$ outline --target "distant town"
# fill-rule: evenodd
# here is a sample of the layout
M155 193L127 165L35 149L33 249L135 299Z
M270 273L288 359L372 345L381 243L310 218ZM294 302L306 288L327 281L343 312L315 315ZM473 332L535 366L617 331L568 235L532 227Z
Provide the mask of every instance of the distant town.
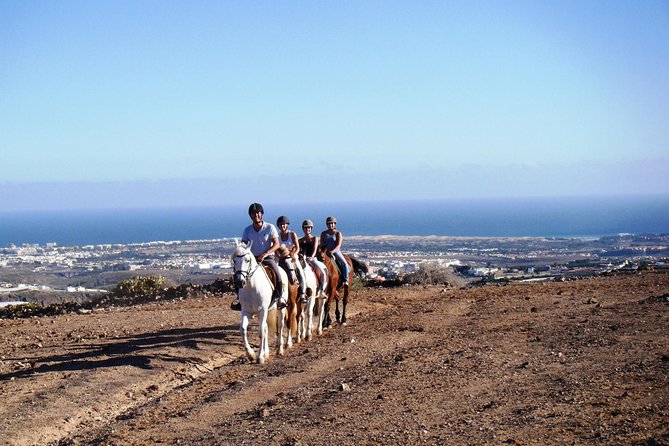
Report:
M524 237L502 238L422 236L352 236L345 239L344 251L357 257L370 267L365 281L373 283L400 279L416 271L427 262L449 267L463 277L490 280L539 280L548 278L598 274L618 270L631 270L666 267L669 257L669 234L620 234L596 239ZM80 295L109 292L118 281L137 275L162 275L175 284L190 283L209 283L232 275L230 255L235 245L235 239L164 241L129 244L112 244L77 246L59 246L55 243L0 247L0 301L28 300L45 293L68 293Z

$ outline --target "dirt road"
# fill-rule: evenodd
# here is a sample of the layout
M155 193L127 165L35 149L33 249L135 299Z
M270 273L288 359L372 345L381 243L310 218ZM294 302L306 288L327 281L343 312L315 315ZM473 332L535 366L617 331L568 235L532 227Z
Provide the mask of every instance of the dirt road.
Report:
M669 272L649 272L587 279L558 283L525 283L464 289L414 286L391 289L367 289L353 293L348 326L332 328L310 342L296 345L283 358L273 355L265 366L251 364L244 358L238 328L238 314L229 309L230 297L192 299L52 317L0 321L0 418L0 444L15 445L151 445L160 444L203 445L275 444L282 445L425 444L504 444L527 445L553 444L668 445L669 437Z

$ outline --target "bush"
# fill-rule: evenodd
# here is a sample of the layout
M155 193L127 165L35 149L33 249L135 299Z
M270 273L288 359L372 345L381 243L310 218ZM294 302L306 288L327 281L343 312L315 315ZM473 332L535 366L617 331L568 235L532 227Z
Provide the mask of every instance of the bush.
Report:
M455 286L459 287L464 285L465 281L455 273L451 267L442 265L438 262L431 261L433 262L424 262L420 264L418 270L406 276L406 283L426 285L438 285Z
M116 297L124 299L128 298L132 299L142 297L155 297L164 293L171 285L163 276L134 276L136 277L119 282L112 291Z

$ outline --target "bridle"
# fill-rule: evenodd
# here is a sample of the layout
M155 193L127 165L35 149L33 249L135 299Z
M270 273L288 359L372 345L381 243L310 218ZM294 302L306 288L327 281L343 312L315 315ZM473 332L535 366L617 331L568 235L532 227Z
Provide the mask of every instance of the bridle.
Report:
M261 264L256 262L256 266L252 269L252 263L249 259L248 264L248 268L245 270L236 270L236 266L233 261L233 275L240 274L245 281L248 281L258 269ZM248 251L242 255L236 255L235 258L245 258L251 255Z

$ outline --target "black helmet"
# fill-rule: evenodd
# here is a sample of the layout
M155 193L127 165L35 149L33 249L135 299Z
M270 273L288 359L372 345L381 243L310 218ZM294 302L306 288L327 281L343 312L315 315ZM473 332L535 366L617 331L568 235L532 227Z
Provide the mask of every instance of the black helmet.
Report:
M284 216L280 216L277 220L277 226L279 226L283 224L288 224L290 223L288 217Z
M326 218L326 225L330 223L337 223L336 217L330 216Z
M253 203L249 206L248 213L250 215L252 215L256 213L256 212L260 212L264 214L264 210L262 205L258 203Z
M303 221L302 226L303 228L308 227L312 227L313 229L313 222L309 219L307 219Z

